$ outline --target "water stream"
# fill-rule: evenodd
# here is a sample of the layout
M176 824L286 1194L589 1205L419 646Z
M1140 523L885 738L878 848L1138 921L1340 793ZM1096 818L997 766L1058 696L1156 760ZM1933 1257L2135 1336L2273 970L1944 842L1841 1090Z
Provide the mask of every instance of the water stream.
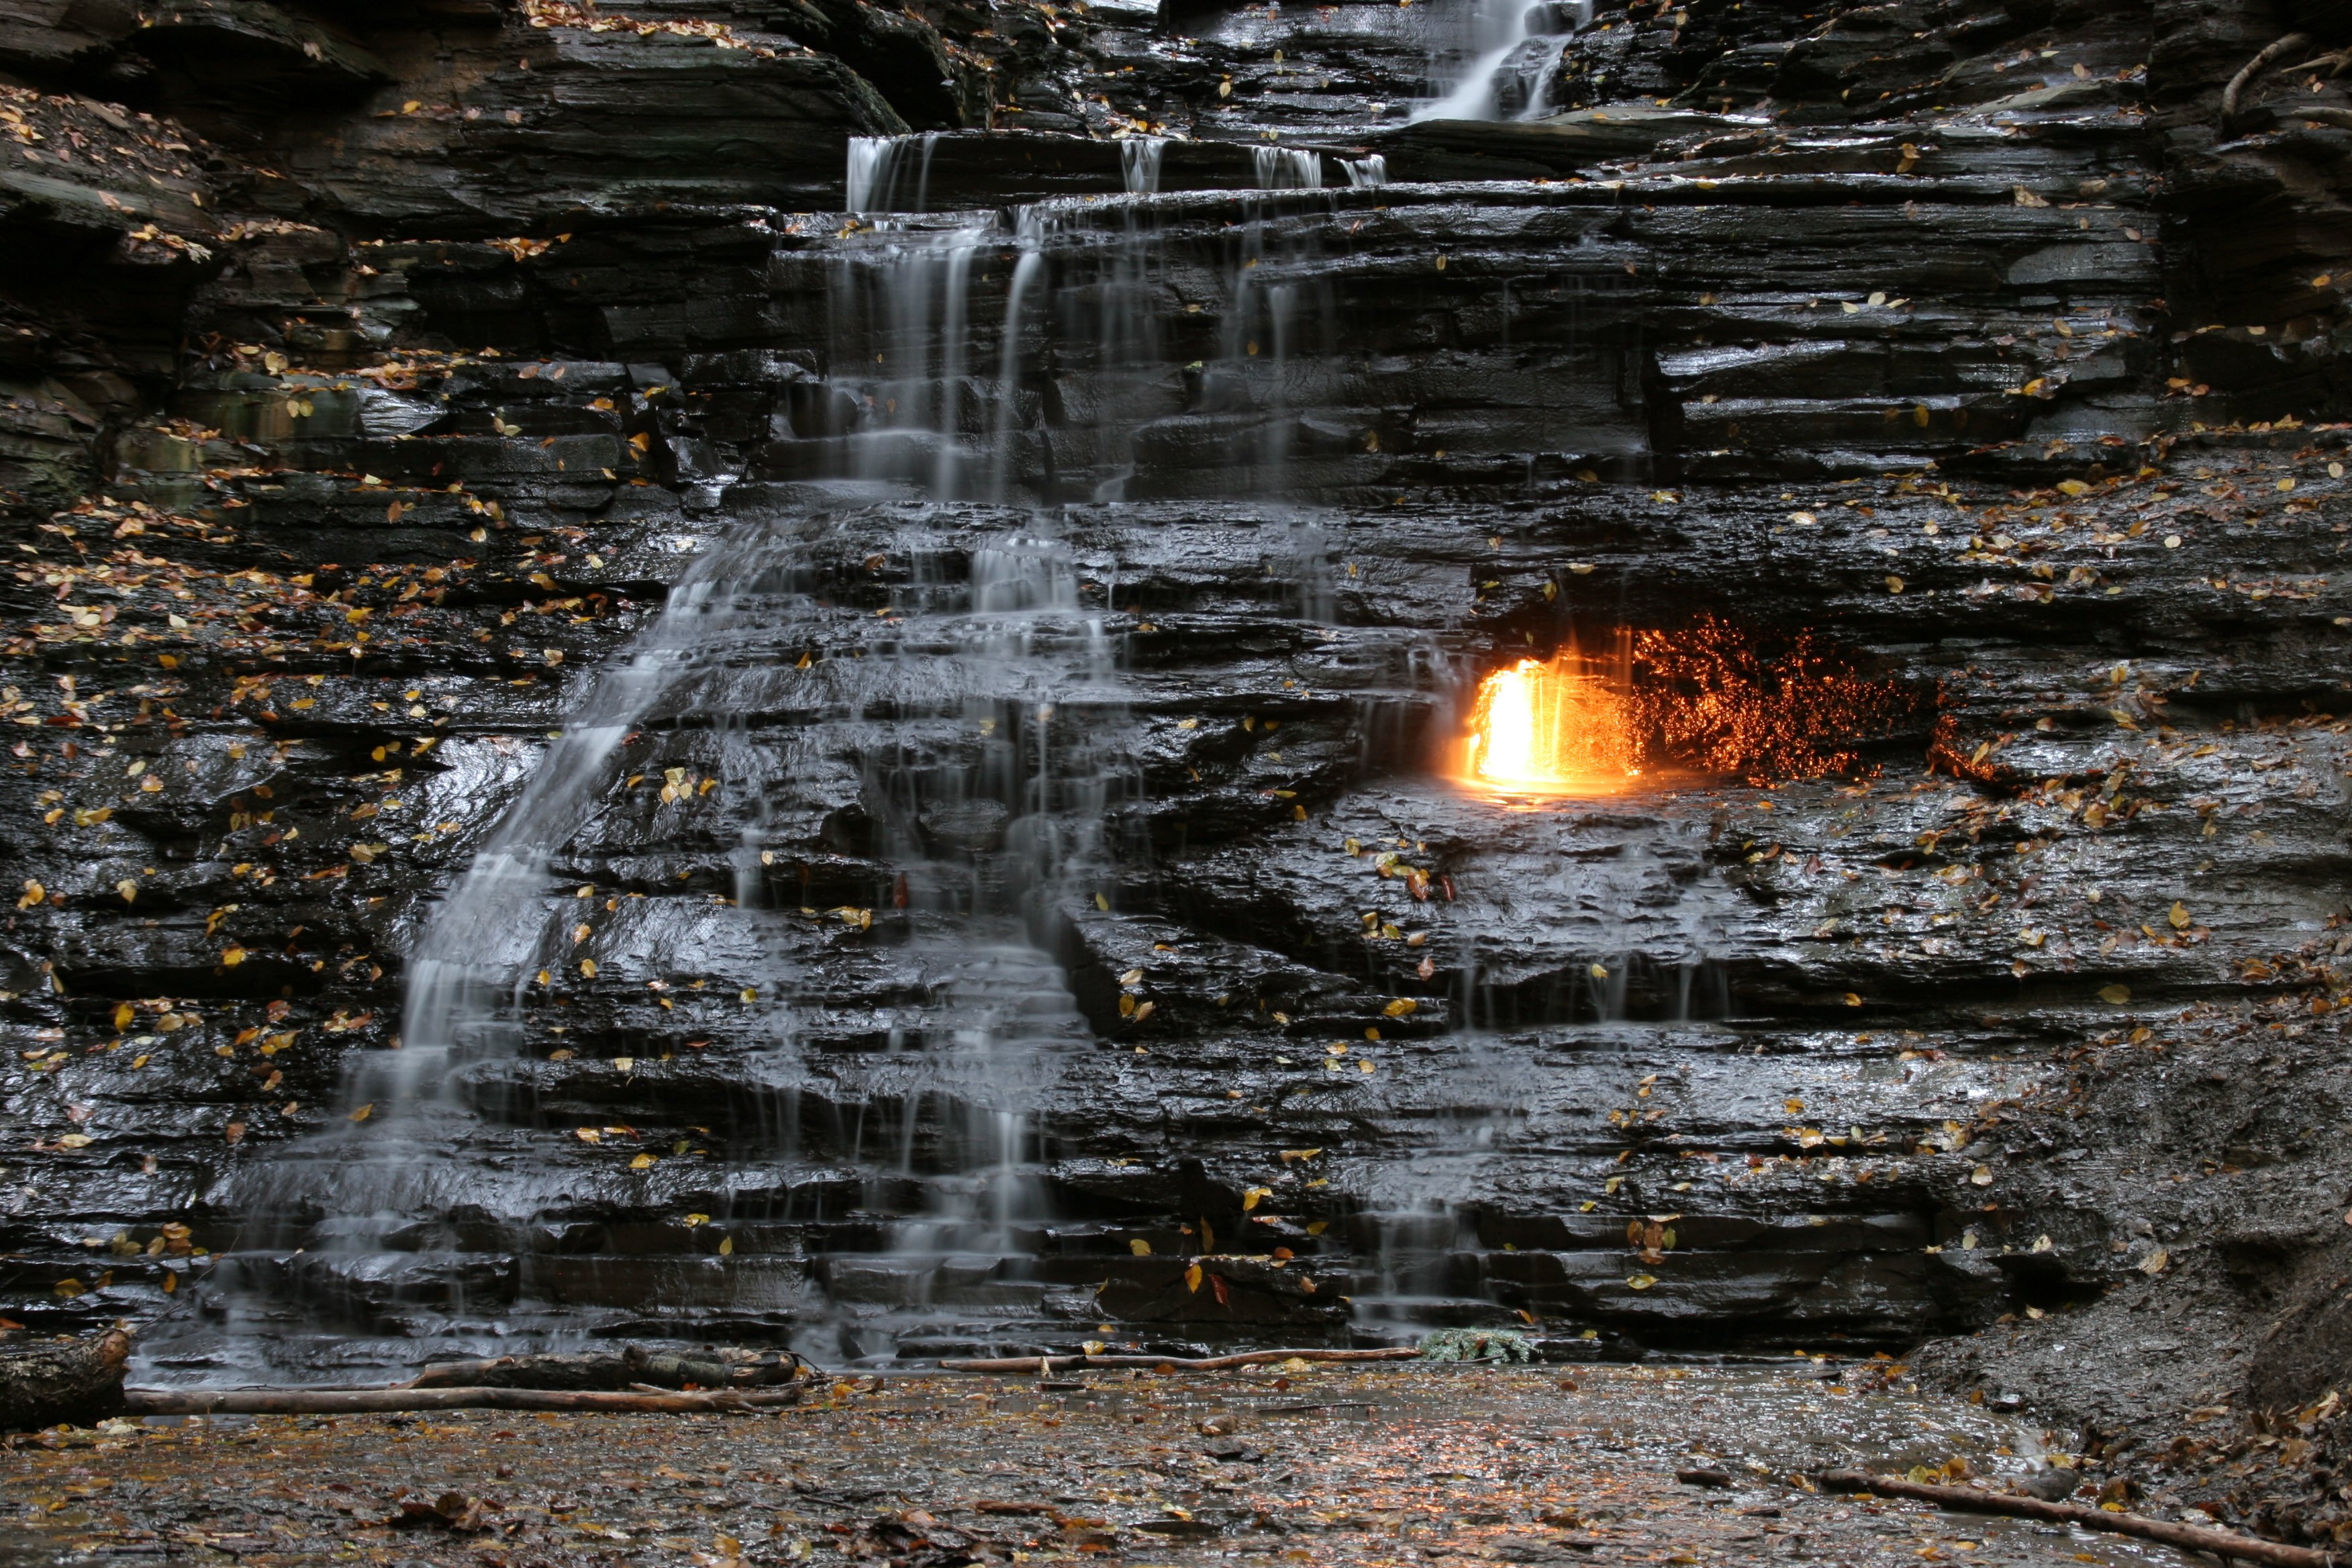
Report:
M1121 142L1122 196L926 216L935 136L856 139L848 149L848 207L868 216L825 252L826 395L797 405L771 449L793 454L804 479L742 494L628 653L589 683L558 737L516 778L512 762L451 746L500 816L472 864L416 933L398 1047L360 1054L334 1130L256 1168L238 1203L255 1220L209 1290L205 1311L241 1346L226 1359L273 1375L415 1358L396 1341L475 1352L610 1332L779 1333L819 1359L850 1361L956 1346L1014 1343L1074 1282L1050 1267L1049 1232L1071 1219L1050 1173L1078 1131L1055 1121L1062 1081L1102 1040L1076 993L1065 940L1072 910L1111 911L1120 876L1150 851L1114 838L1118 808L1143 796L1129 663L1104 611L1119 601L1119 563L1087 542L1070 509L1123 506L1143 438L1179 426L1223 455L1187 481L1265 533L1267 570L1297 623L1337 625L1339 548L1305 466L1369 437L1303 424L1339 335L1317 231L1286 219L1332 200L1316 152L1255 147L1256 183L1221 233L1220 296L1205 360L1180 367L1168 349L1198 282L1160 242L1161 140ZM1475 1193L1521 1120L1473 942L1458 1031L1418 1150L1365 1191L1360 1251L1372 1262L1357 1320L1374 1336L1493 1312L1475 1267ZM593 1151L646 1136L610 1106L675 1103L675 1148L650 1142L622 1174L589 1176L532 1152L566 1134ZM758 1046L723 1061L670 1026L739 989ZM702 901L692 919L654 920L646 886L674 864ZM814 1225L835 1236L822 1256L732 1250ZM643 1023L579 1032L575 995ZM1604 1026L1624 1015L1623 981L1587 999ZM1350 186L1385 182L1378 155L1342 162ZM1638 852L1603 874L1634 883L1647 876ZM638 847L656 836L688 858L662 863Z

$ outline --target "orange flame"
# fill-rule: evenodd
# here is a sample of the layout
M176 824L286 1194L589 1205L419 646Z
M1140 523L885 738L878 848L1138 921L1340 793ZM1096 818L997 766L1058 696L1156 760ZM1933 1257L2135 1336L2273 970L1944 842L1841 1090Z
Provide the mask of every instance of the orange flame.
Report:
M1640 745L1625 700L1605 680L1590 673L1574 652L1564 650L1547 663L1527 658L1487 676L1482 684L1463 752L1461 775L1465 782L1504 793L1591 795L1621 793L1639 773Z

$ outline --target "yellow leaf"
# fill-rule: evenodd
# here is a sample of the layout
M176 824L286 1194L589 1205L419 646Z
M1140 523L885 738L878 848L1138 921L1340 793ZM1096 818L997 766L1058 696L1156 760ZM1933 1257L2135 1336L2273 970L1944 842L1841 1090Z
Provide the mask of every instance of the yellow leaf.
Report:
M1118 999L1118 1011L1122 1016L1132 1017L1137 1008L1137 999L1130 994L1122 993Z
M353 1122L362 1122L369 1119L373 1111L373 1102L369 1102L351 1112L348 1119Z
M79 1133L70 1133L61 1136L57 1142L61 1147L77 1149L86 1147L91 1143L92 1140L89 1135Z
M1862 1005L1862 999L1858 994L1849 992L1843 994L1842 998L1844 1005L1850 1007L1858 1007Z
M240 947L233 946L222 952L222 962L225 966L233 967L240 965L246 956L246 951Z
M2122 984L2114 984L2100 988L2098 995L2109 1004L2120 1005L2129 1001L2131 994L2129 988Z
M1394 1018L1409 1016L1417 1011L1418 1004L1416 999L1409 997L1400 997L1391 1001L1383 1008L1384 1016Z
M575 1137L581 1142L593 1144L600 1142L602 1135L598 1129L583 1127L575 1130Z
M718 1248L719 1255L723 1257L731 1256L734 1249L734 1244L731 1237L722 1238ZM647 1159L650 1163L650 1157L640 1156Z
M2168 922L2175 930L2185 930L2192 923L2192 917L2183 902L2176 901L2171 907L2168 916Z
M138 890L136 882L132 879L125 878L116 883L117 890L126 903L135 901Z
M1110 908L1108 899L1104 894L1097 892L1095 896L1095 901L1098 910L1108 913Z
M2162 1272L2170 1261L2168 1249L2159 1247L2150 1253L2136 1266L2142 1272L2152 1277Z
M1995 1178L1988 1166L1979 1165L1974 1170L1969 1178L1970 1184L1980 1187L1990 1185Z
M117 1030L127 1029L135 1018L135 1010L131 1003L125 1002L118 1005L113 1015L113 1026Z
M1150 1256L1152 1250L1150 1243L1142 1237L1130 1238L1129 1245L1131 1255L1139 1257Z
M1898 595L1904 592L1906 585L1904 581L1900 576L1889 575L1884 579L1885 587L1890 594Z
M1644 1290L1654 1286L1656 1282L1655 1277L1645 1274L1637 1274L1627 1279L1626 1283L1629 1289L1636 1290Z
M1319 1155L1322 1152L1320 1148L1286 1150L1281 1152L1279 1157L1283 1163L1288 1163L1306 1161Z
M642 1171L649 1169L656 1163L656 1157L649 1153L639 1153L630 1162L629 1168L634 1171Z
M69 1277L57 1280L52 1287L54 1293L62 1298L73 1298L84 1293L86 1288L80 1280Z
M689 1229L698 1227L702 1225L709 1223L710 1216L706 1214L693 1213L685 1216L683 1223Z
M1242 1206L1244 1212L1253 1211L1264 1198L1272 1195L1272 1189L1268 1187L1255 1186L1245 1189Z
M1203 1270L1201 1265L1196 1263L1189 1266L1185 1271L1184 1277L1189 1291L1197 1293L1203 1279Z

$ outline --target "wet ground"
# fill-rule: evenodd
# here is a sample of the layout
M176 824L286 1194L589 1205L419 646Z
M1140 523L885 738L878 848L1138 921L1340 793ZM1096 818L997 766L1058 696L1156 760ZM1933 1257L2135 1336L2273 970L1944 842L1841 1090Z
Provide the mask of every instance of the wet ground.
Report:
M2042 1469L2044 1435L1987 1409L1888 1388L1885 1366L1792 1359L1783 1366L1321 1370L1301 1363L1229 1375L1096 1373L1063 1380L930 1376L834 1382L813 1405L772 1414L695 1416L531 1416L503 1413L110 1423L100 1431L19 1439L0 1488L0 1519L56 1542L58 1561L160 1556L214 1563L531 1565L887 1563L927 1568L995 1562L1198 1564L1240 1560L1363 1564L1456 1560L1514 1563L2118 1563L2180 1559L2111 1538L1816 1493L1800 1476L1853 1460L1993 1476ZM1682 1484L1676 1472L1703 1470L1723 1484Z

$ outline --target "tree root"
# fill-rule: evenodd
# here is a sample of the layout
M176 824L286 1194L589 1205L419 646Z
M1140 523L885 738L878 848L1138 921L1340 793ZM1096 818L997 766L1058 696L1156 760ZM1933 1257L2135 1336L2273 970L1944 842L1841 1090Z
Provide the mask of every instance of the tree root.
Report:
M2208 1528L2175 1523L2127 1513L1957 1487L1916 1483L1853 1469L1835 1469L1819 1478L1825 1489L1863 1492L1928 1502L1957 1510L2023 1517L2154 1541L2179 1548L2284 1568L2340 1568L2350 1560L2327 1552Z
M2224 89L2219 120L2225 133L2240 116L2240 100L2248 85L2265 69L2294 51L2309 47L2314 42L2308 35L2297 32L2287 34L2264 47L2233 76Z
M1089 1368L1171 1368L1185 1371L1214 1371L1277 1363L1294 1359L1322 1363L1392 1362L1417 1358L1419 1352L1406 1347L1367 1350L1286 1349L1202 1358L1117 1354L944 1360L939 1364L945 1370L981 1373L1032 1373L1044 1377L1057 1370L1075 1370Z

